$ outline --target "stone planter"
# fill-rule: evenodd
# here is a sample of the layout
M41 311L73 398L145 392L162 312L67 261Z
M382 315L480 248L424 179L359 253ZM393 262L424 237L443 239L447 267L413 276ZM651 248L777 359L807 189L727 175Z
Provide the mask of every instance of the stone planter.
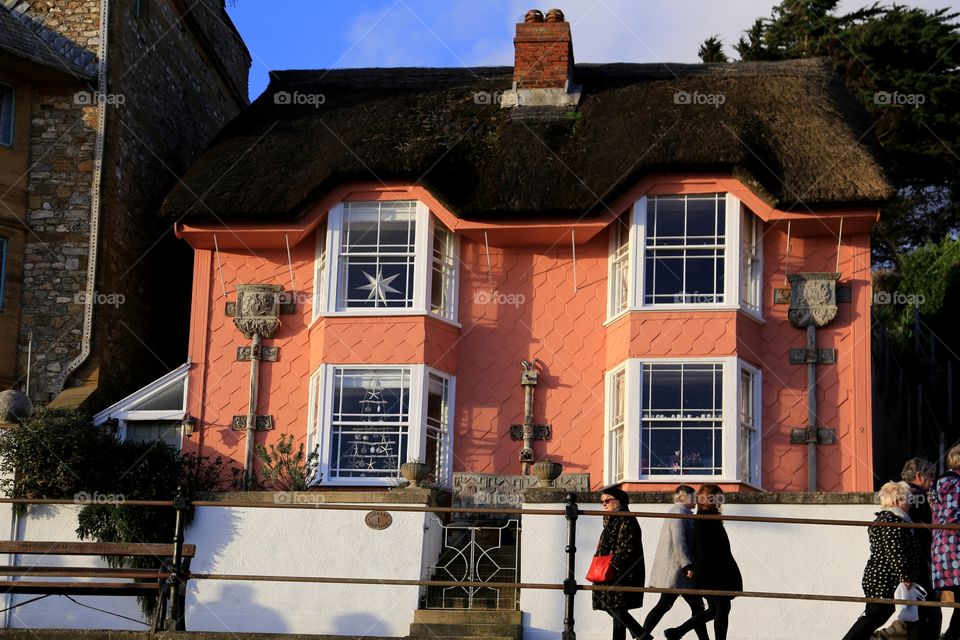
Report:
M561 464L550 460L545 460L533 464L533 470L539 481L538 486L547 487L555 487L555 481L561 475L563 467Z
M410 486L415 487L420 487L429 474L429 468L427 464L420 462L407 462L400 465L400 473L402 477L410 482Z

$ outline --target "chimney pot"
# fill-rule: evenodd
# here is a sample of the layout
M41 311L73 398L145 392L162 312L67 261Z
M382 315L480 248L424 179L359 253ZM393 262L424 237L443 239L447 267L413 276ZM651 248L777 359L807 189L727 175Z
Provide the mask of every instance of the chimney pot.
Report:
M527 11L524 17L524 23L540 23L544 22L544 18L543 14L540 10L536 9L532 9Z
M546 15L546 22L549 23L564 22L565 20L563 12L559 8L555 8L549 10Z

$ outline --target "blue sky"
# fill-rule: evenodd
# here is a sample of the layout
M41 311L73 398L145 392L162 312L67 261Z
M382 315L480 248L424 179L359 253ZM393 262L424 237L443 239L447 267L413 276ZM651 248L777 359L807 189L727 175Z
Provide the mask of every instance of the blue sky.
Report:
M733 55L732 45L756 17L767 16L777 0L554 0L541 6L531 0L236 0L227 10L251 51L250 96L255 99L266 87L268 70L365 67L513 65L513 29L528 8L561 8L571 24L576 62L698 62L696 55L699 44L708 36L717 34L726 42L728 55ZM905 0L903 4L929 9L958 6L957 0ZM873 3L860 0L842 0L840 7L843 12Z

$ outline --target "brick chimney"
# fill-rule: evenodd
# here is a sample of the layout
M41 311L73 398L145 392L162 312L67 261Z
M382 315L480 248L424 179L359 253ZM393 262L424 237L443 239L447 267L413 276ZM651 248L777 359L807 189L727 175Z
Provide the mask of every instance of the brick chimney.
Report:
M548 11L546 17L538 9L532 9L525 14L524 22L516 25L514 81L516 89L553 88L565 88L572 79L574 62L570 24L565 22L562 10L554 9Z

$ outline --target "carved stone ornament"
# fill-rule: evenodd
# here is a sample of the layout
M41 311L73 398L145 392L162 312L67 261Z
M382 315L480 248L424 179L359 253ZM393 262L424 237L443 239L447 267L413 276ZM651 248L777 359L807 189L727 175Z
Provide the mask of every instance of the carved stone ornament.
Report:
M788 275L788 279L791 285L791 298L788 316L791 325L800 330L812 325L819 328L826 326L836 317L837 311L836 283L840 274L835 272L824 272L820 273L801 273Z
M246 284L237 286L237 302L234 323L247 339L251 339L254 333L258 333L262 338L269 339L273 337L280 325L279 317L280 309L280 296L283 288L279 285Z

